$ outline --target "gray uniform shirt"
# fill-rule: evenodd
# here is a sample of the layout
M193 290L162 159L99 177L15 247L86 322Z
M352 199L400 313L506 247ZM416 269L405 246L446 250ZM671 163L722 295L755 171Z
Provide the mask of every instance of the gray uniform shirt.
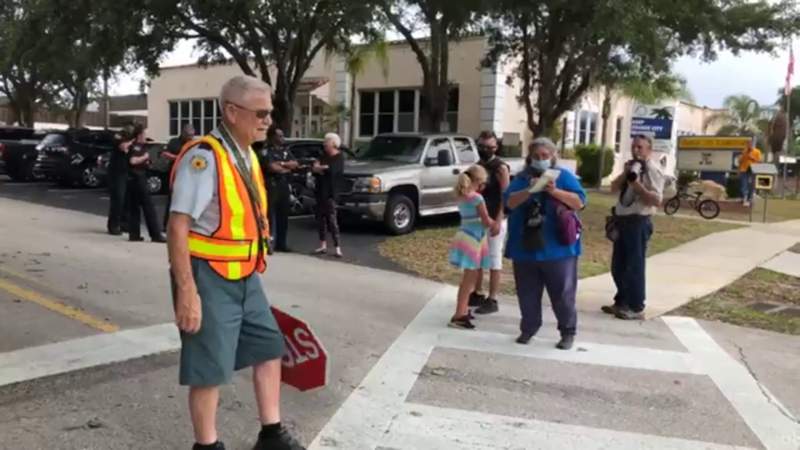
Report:
M191 230L202 235L210 236L219 228L220 220L220 210L216 161L213 151L204 144L200 145L187 151L177 166L172 192L170 212L180 213L190 215L193 219ZM233 143L228 143L217 129L209 133L223 144L230 162L236 167L237 163L232 151L239 151ZM243 158L249 170L251 163L249 151ZM205 160L205 168L199 168L202 164L192 164L199 159Z
M617 204L615 208L616 214L620 216L637 215L651 216L656 214L658 208L654 206L649 206L643 203L641 199L632 189L628 189L625 194ZM651 159L646 163L646 175L643 176L642 183L646 189L656 192L660 203L663 198L663 193L665 177L661 168L656 162Z

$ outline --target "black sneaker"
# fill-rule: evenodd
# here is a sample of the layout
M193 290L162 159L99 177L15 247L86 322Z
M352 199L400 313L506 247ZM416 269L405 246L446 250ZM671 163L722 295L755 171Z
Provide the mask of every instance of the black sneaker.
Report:
M470 296L468 306L471 307L479 307L483 305L487 300L487 296L473 292Z
M561 340L557 343L556 348L563 350L569 350L573 347L574 343L574 335L566 335L561 337Z
M140 242L144 241L144 238L140 236L138 237L129 237L129 241L134 242Z
M644 311L635 312L627 308L620 308L615 315L616 318L623 320L638 320L642 321L645 320L645 316Z
M285 428L281 428L276 435L268 437L263 436L260 432L258 440L253 449L254 450L306 450L306 448L299 443Z
M152 242L157 243L166 243L167 241L166 236L162 235L164 234L160 234L153 237L151 237Z
M476 328L467 315L459 318L454 318L448 323L448 327L452 328L468 330L472 330Z
M619 309L621 309L615 304L611 304L613 305L605 305L601 307L601 311L604 313L612 315L616 315Z
M516 343L523 345L527 345L533 337L535 335L532 333L526 333L524 332L520 334L520 336L516 339Z
M478 314L483 315L495 313L499 311L498 301L490 298L488 298L484 303L475 310L475 313Z
M215 445L213 446L213 450L225 450L225 446L222 442L218 441L217 441ZM200 446L202 445L196 443L193 447L193 450L197 450L201 449L208 448L207 446Z
M119 229L109 229L108 232L109 235L115 236L119 236L123 234L121 230Z

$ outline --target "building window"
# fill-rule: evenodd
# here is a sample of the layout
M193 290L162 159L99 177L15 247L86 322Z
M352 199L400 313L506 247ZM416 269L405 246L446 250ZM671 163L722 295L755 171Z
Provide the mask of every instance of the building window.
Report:
M383 133L390 133L395 131L394 122L395 124L395 96L398 91L383 91L378 94L378 134Z
M400 132L412 132L416 130L415 118L416 116L416 91L412 90L402 90L398 92L398 100L397 131Z
M614 147L614 151L619 154L621 150L621 142L623 122L623 116L618 116L616 120L615 130Z
M598 113L586 111L580 111L578 114L578 123L576 141L577 145L588 145L596 142L598 119Z
M425 101L419 90L407 89L399 90L365 91L359 91L359 110L358 133L359 137L371 137L380 133L403 132L415 132L419 130L421 104ZM458 124L459 88L453 88L450 93L445 119L451 131L457 130Z
M449 129L444 131L454 132L458 131L458 120L459 98L459 88L454 88L450 90L448 98L448 106L446 116L446 120L449 126Z
M221 118L220 108L216 99L202 99L198 100L169 101L169 133L172 138L179 135L183 126L188 123L192 124L197 134L204 135L212 131Z
M375 135L375 119L376 115L375 111L376 107L376 101L375 103L376 96L374 92L360 92L359 111L359 126L360 136L371 136Z

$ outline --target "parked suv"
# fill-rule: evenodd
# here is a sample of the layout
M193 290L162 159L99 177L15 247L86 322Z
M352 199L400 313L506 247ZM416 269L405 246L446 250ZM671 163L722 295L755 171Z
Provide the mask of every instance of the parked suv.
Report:
M342 212L361 219L382 221L391 234L404 234L412 231L419 216L429 216L458 212L458 207L453 188L460 173L480 160L474 141L470 137L454 134L415 134L385 134L376 136L356 160L348 162L345 169L346 185L340 198L340 208ZM515 175L525 167L523 158L503 158Z
M57 181L64 185L93 188L101 186L103 181L98 175L98 157L103 154L109 153L114 147L113 131L107 130L96 131L80 129L80 130L71 129L64 131L52 132L46 135L37 148L38 154L34 170L35 174Z
M34 179L34 175L33 170L37 155L37 146L45 136L46 132L29 128L11 127L0 127L0 173L6 173L15 181L30 181Z

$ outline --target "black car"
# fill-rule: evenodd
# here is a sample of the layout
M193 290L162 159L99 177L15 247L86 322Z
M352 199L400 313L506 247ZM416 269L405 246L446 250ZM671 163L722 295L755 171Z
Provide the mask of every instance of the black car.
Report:
M30 181L35 179L33 167L36 161L37 154L37 146L45 136L47 132L28 128L10 127L0 127L0 173L6 173L15 181Z
M111 151L114 147L114 132L109 130L98 131L81 129L69 129L71 130L52 132L47 134L38 146L38 154L34 168L34 174L56 181L63 185L93 188L101 186L104 180L98 176L98 157Z
M292 214L297 215L312 213L315 203L314 188L314 179L310 170L311 165L323 156L323 139L286 138L285 145L303 168L293 173L290 177L290 198ZM266 145L263 141L253 145L263 169L267 164L265 151ZM342 147L341 149L348 158L355 157L349 149Z
M145 144L150 157L151 162L147 172L147 187L148 191L151 195L158 194L163 194L167 192L169 187L169 178L171 166L171 161L161 156L162 152L166 151L166 144L153 142L149 142ZM111 152L99 156L97 162L97 175L103 182L107 184L108 170Z

